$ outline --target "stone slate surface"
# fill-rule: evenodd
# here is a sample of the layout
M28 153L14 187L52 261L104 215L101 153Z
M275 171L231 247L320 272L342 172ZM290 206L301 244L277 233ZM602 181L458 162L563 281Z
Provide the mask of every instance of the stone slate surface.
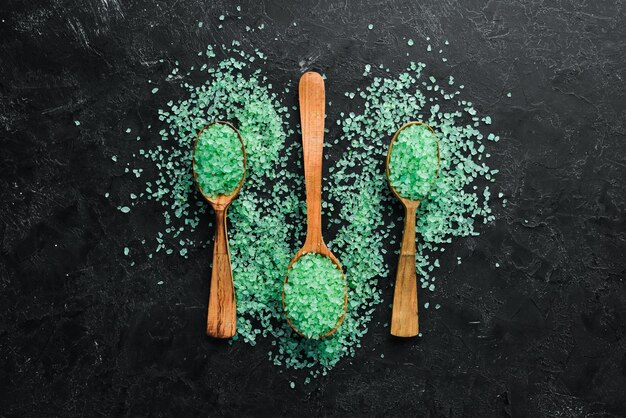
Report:
M626 204L626 87L626 5L620 1L318 1L268 1L3 0L0 9L0 417L79 416L566 416L626 416ZM122 172L132 153L161 139L143 127L158 124L156 110L181 92L163 79L177 60L190 66L207 44L234 40L260 48L271 57L265 67L277 88L296 81L303 70L316 69L328 74L329 120L358 105L343 98L343 92L364 85L363 65L385 63L397 74L410 59L425 61L436 76L454 75L481 113L493 115L493 128L503 139L489 146L493 167L501 169L495 189L506 194L508 206L494 205L497 222L480 226L481 236L456 240L443 255L436 294L422 296L443 308L422 310L423 339L395 340L388 335L390 280L381 282L385 297L355 359L342 361L328 376L290 390L289 380L301 381L304 375L272 366L267 360L268 340L255 347L211 341L203 335L210 257L198 249L190 259L159 256L147 261L137 239L152 236L163 224L158 204L146 204L125 216L114 208L156 173L147 167L141 179ZM448 38L447 63L425 50L427 35L436 46ZM121 249L130 242L138 264L131 268ZM143 142L130 141L124 131L129 126L142 130ZM326 169L346 149L332 148ZM154 80L161 92L152 96L147 80ZM197 231L198 238L209 239L212 230ZM408 37L417 41L413 49L405 45ZM266 29L246 32L264 22Z

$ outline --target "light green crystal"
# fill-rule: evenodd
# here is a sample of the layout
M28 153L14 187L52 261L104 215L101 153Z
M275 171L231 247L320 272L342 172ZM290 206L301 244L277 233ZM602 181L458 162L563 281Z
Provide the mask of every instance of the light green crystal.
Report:
M326 334L335 328L343 313L345 292L344 283L342 273L330 258L316 253L308 253L301 256L288 271L288 279L284 286L286 314L296 329L309 338L317 338Z
M438 169L438 147L436 135L426 126L422 124L411 124L400 131L392 146L389 164L389 177L391 184L400 196L413 200L423 200L430 190L437 175Z
M237 188L244 174L244 155L241 142L236 131L228 125L220 123L213 123L200 132L194 154L196 180L203 194L213 198L219 195L231 195Z

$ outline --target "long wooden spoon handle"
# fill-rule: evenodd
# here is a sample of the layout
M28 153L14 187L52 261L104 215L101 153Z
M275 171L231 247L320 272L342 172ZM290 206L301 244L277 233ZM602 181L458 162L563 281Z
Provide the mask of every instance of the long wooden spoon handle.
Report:
M324 131L325 105L325 98L324 81L320 74L313 72L304 73L299 82L299 98L303 151L307 209L307 236L305 246L312 250L322 246L321 220L321 196L322 162Z
M410 204L406 206L404 230L400 255L397 270L392 310L391 329L391 334L400 337L412 337L418 335L419 330L418 317L417 281L415 251L415 236L416 210L418 205Z
M207 323L207 335L217 338L229 338L235 335L236 331L236 306L235 297L226 226L226 208L215 210L216 216L216 222L215 237L213 253L213 264L211 278Z

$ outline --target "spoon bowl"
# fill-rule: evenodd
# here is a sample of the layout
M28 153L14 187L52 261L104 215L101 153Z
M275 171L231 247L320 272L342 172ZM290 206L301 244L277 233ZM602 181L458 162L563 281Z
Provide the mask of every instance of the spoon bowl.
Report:
M321 229L321 192L325 106L325 98L324 81L320 74L313 72L308 72L302 75L299 84L299 98L301 122L307 209L307 232L304 245L296 254L289 264L284 281L282 295L282 304L286 319L293 330L302 337L307 337L294 324L289 315L289 308L285 302L285 285L288 281L289 271L295 262L306 253L316 253L329 258L341 272L344 291L344 301L341 316L337 318L336 326L329 331L319 336L319 338L324 338L333 334L343 322L348 303L346 280L341 266L338 260L328 248L323 239Z
M242 137L235 127L227 122L217 121L205 126L197 135L194 144L193 150L192 165L194 180L201 194L211 205L215 213L216 218L215 235L213 251L213 260L207 318L207 326L206 331L207 335L217 338L230 338L236 334L236 303L228 242L226 216L227 209L242 187L246 173L246 158L245 147ZM243 156L243 174L235 189L229 195L221 194L210 196L204 192L200 184L196 167L196 152L199 139L204 130L216 124L221 124L227 126L235 132L240 142Z
M304 254L315 253L329 258L341 273L344 286L344 301L341 315L338 319L335 327L326 333L319 336L319 340L325 338L333 334L340 327L344 320L348 302L346 280L342 267L338 260L327 247L323 241L320 247L307 246L306 244L299 250L290 262L288 266L283 285L282 298L282 305L286 320L292 329L301 337L309 338L303 334L291 320L287 312L287 307L285 301L285 294L284 285L288 283L289 272L291 268Z
M423 125L436 135L435 131L428 125L422 122L414 121L403 125L395 134L390 143L389 149L386 160L386 177L392 193L401 201L405 209L405 221L399 261L398 262L392 309L391 334L400 337L412 337L419 334L418 304L417 289L417 276L415 258L415 240L416 212L425 196L418 200L413 200L402 196L396 189L391 181L389 165L393 147L401 132L409 126L418 125ZM437 140L437 170L434 177L438 175L440 163L440 148Z

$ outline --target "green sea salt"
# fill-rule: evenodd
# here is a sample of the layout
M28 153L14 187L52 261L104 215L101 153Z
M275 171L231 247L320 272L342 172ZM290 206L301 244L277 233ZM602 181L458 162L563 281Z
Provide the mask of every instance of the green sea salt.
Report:
M304 339L296 335L284 320L281 297L285 269L294 253L303 244L305 219L300 139L294 130L297 113L282 103L294 100L294 85L284 87L281 95L275 94L263 71L263 60L257 60L253 69L249 59L256 52L233 48L210 46L198 56L207 61L198 70L175 68L166 80L170 86L175 77L180 77L178 99L164 104L158 115L161 122L157 132L162 141L152 142L141 156L154 164L159 174L145 183L145 197L163 208L162 230L155 238L155 254L181 254L181 250L207 246L211 233L198 226L207 206L197 191L190 169L193 141L201 128L213 120L230 120L239 128L246 147L247 177L240 194L231 206L229 236L237 303L237 340L252 345L267 339L269 361L277 366L292 369L305 369L310 374L304 382L327 373L344 358L355 356L372 324L373 312L383 300L380 283L389 280L389 265L384 256L386 247L400 242L393 210L399 205L385 183L385 159L389 142L397 128L412 120L423 120L435 129L440 146L441 160L440 173L418 211L416 265L421 283L427 287L436 279L437 270L431 254L441 254L454 238L475 235L479 224L493 220L486 195L471 188L485 181L489 171L478 148L489 134L497 142L495 134L480 132L486 127L473 121L466 101L460 98L460 91L443 93L434 78L428 88L422 84L429 74L424 74L425 64L412 62L403 72L395 75L381 64L379 68L386 77L372 77L365 88L346 92L346 110L339 120L329 120L327 142L344 146L346 150L330 165L323 216L330 221L329 245L345 267L349 303L342 326L331 336L322 340Z
M204 195L214 198L220 195L231 195L236 189L244 174L244 155L241 142L236 131L228 125L220 123L213 123L201 131L198 138L194 154L195 170L198 184Z
M389 164L389 177L391 184L400 196L413 200L423 200L431 189L438 172L438 147L436 135L426 126L422 124L412 124L401 130L392 146Z
M301 332L306 338L319 338L334 329L343 313L345 289L342 273L330 258L319 254L307 253L302 256L292 265L287 274L287 281L284 287L285 311L293 326Z

